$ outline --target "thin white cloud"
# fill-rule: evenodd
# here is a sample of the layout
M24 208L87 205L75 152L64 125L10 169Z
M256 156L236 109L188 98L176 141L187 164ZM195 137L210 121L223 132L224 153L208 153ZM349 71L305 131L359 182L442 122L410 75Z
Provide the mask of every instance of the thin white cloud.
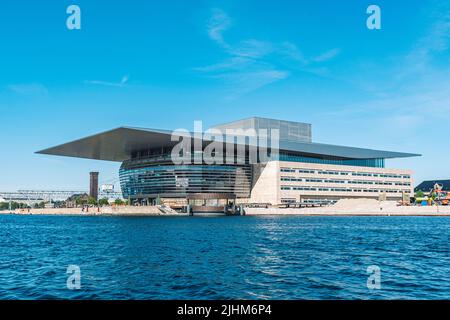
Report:
M128 85L129 77L128 75L124 75L119 82L113 82L98 80L88 80L84 81L84 83L89 84L106 86L117 87L124 87Z
M279 46L278 51L282 55L292 60L301 64L301 65L305 65L308 64L308 60L306 59L304 55L298 47L294 44L290 42L284 42Z
M337 56L340 52L341 51L339 48L336 48L329 50L312 59L315 62L322 62L330 60Z
M334 112L336 116L343 115L354 119L358 118L362 120L374 117L386 119L386 124L393 119L403 124L407 123L409 128L421 126L430 119L438 122L444 119L450 119L447 115L450 111L450 64L441 63L449 60L450 36L450 4L444 4L440 6L434 6L428 17L430 24L427 28L423 28L423 33L418 35L415 41L406 53L386 57L377 63L369 61L359 64L354 64L341 75L337 77L340 82L347 83L368 96L362 103L347 105ZM408 114L408 118L403 117ZM415 121L410 121L413 117Z
M128 74L127 76L126 74L124 77L123 75L121 82L119 82L123 85L124 85L128 82L129 78Z
M257 70L253 71L249 71L232 73L219 74L214 77L218 78L225 79L227 83L231 90L230 98L234 98L242 94L245 94L256 90L262 87L283 79L287 78L290 74L286 71L272 70Z
M235 48L230 49L230 54L241 57L255 58L261 58L273 52L274 50L272 43L257 40L255 39L250 39L246 40L240 42Z
M233 91L235 97L239 94L251 92L264 86L287 78L293 70L317 74L326 74L326 70L316 71L320 69L316 65L314 69L305 67L313 61L306 59L300 49L294 44L287 41L280 43L276 43L254 39L245 39L233 44L225 40L224 33L232 26L231 18L222 9L213 9L211 16L207 24L207 32L210 38L217 44L230 56L223 61L212 65L194 68L194 70L210 77L224 80L227 87ZM333 49L316 58L318 62L329 60L336 56L341 51L338 49Z
M450 68L441 66L435 67L436 58L442 58L443 55L447 55L450 47L450 3L433 4L434 9L427 18L432 22L430 26L424 29L424 33L420 35L407 53L403 55L394 58L396 63L395 67L387 69L386 65L383 69L392 74L385 78L390 79L389 83L393 86L401 87L406 82L417 82L425 78L433 78L437 74L444 72L449 72Z
M441 133L446 128L447 124L450 120L450 79L441 77L435 77L430 84L420 83L408 84L401 90L383 98L368 99L357 103L349 104L331 112L324 112L320 116L324 118L331 118L338 122L356 123L362 127L375 127L380 135L400 137L406 139L414 134L426 132L432 135Z
M446 12L441 16L436 18L428 33L419 39L409 53L403 58L403 62L401 65L402 70L397 73L396 79L402 80L400 79L419 73L428 73L430 70L430 64L432 63L435 56L447 51L449 47L450 37L450 13Z
M44 85L37 83L32 83L28 84L12 84L8 86L7 85L7 89L17 94L22 95L44 96L48 95L48 90Z
M229 28L231 24L231 20L227 14L223 10L219 9L213 9L212 15L208 23L208 34L210 38L219 44L223 46L227 46L223 38L223 32Z
M231 57L229 59L219 63L202 67L198 67L193 70L206 73L211 72L215 72L231 70L240 70L246 66L247 66L250 61L251 63L251 60L247 58L241 57Z

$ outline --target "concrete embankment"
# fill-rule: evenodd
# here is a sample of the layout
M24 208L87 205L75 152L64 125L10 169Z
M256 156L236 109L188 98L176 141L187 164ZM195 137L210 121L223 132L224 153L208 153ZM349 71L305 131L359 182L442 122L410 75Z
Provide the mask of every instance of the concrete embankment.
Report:
M245 208L246 215L294 215L317 216L450 216L450 206L398 206L395 201L379 201L372 199L341 199L334 205L326 207L310 208L280 208L276 207L262 208ZM188 215L184 213L179 213L165 206L118 206L114 207L89 208L88 212L84 211L80 208L67 208L29 209L19 209L12 212L12 214L27 215L67 215L90 216L184 216ZM0 214L11 214L9 211L0 211Z
M334 205L326 207L308 208L246 208L246 215L300 215L323 216L450 216L450 206L398 206L395 201L379 201L372 199L341 199Z
M9 211L0 211L0 214L36 215L70 215L93 216L182 216L187 214L179 213L167 207L161 206L119 206L115 207L111 207L89 208L88 211L84 210L83 212L81 208L57 208L35 209L18 209L11 212Z

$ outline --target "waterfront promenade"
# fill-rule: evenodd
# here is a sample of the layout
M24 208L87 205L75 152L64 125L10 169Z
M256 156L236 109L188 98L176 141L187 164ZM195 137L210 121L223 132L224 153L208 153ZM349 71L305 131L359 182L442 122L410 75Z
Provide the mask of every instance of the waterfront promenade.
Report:
M328 216L450 216L450 206L398 206L396 201L380 201L372 199L342 199L332 206L311 208L286 208L282 209L276 208L246 208L246 215L269 215L274 214L295 215Z
M320 216L450 216L450 206L398 206L395 201L379 201L371 199L342 199L332 206L311 208L280 208L276 207L262 208L245 208L246 215L297 215ZM186 213L180 213L173 210L166 206L120 206L110 207L91 208L86 212L79 208L57 208L35 209L19 209L12 211L0 211L0 214L41 215L110 216L186 216Z
M0 211L0 214L36 215L69 215L78 216L76 215L85 216L182 216L188 214L179 213L167 207L159 206L117 206L115 207L109 206L103 207L95 207L89 208L87 212L81 208L56 208L34 209L18 209L11 211L8 210Z

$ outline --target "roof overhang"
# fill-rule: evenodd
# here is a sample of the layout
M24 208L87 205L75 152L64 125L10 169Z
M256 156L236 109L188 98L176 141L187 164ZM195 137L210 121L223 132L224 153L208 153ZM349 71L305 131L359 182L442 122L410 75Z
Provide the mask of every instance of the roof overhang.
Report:
M125 127L121 127L115 129L70 142L36 152L42 154L112 161L122 162L131 158L132 152L149 148L172 147L178 144L179 140L172 141L172 131L166 130ZM280 150L292 152L301 154L305 156L310 156L334 159L377 159L398 158L420 156L420 154L406 153L377 150L334 145L315 143L280 141L279 146ZM211 141L203 141L207 143Z
M344 146L316 143L293 142L287 141L280 141L280 150L296 152L316 157L319 156L338 159L379 159L400 158L422 156L419 154L389 151Z

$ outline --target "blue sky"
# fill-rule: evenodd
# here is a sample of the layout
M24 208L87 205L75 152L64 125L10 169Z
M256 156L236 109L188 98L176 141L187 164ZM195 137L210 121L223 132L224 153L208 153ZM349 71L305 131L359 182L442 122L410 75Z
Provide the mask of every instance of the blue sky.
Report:
M450 121L450 7L446 1L429 0L411 1L354 0L276 1L109 1L79 0L42 1L2 0L0 6L0 107L1 123L0 190L33 189L87 189L89 170L99 170L101 183L117 179L119 164L106 162L36 155L35 151L123 125L167 129L184 127L192 130L193 120L202 120L205 126L255 115L313 123L313 140L319 142L419 153L424 157L389 161L386 166L414 169L416 180L442 178L450 178L450 150L447 146L447 131ZM66 8L71 4L79 4L82 14L82 30L66 29ZM371 4L380 5L382 17L382 30L368 30L366 8Z

